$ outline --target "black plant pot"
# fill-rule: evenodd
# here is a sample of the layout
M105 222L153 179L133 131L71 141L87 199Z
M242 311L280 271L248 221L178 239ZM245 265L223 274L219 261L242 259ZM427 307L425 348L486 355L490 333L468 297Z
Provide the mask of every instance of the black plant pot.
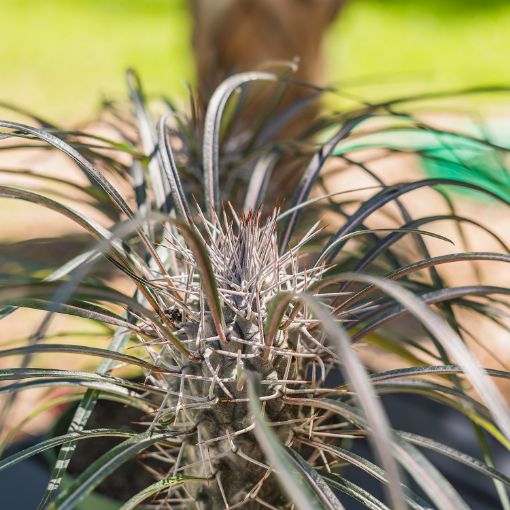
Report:
M47 456L40 454L24 461L6 470L0 472L0 507L4 510L35 510L41 498L48 483L50 474ZM36 444L44 438L39 437L35 437L27 441L20 442L15 444L4 453L5 457Z

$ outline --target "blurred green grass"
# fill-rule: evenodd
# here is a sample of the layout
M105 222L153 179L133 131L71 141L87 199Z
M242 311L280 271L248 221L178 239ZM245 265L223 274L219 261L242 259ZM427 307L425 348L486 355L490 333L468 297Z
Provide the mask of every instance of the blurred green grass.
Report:
M125 69L131 65L138 70L151 91L183 94L185 82L192 77L193 69L189 44L190 22L184 1L164 0L0 0L0 100L12 102L54 119L68 121L83 120L94 115L102 97L125 97L123 77Z
M191 27L185 0L0 0L0 100L13 102L59 121L74 122L92 117L97 110L101 97L124 97L123 71L130 65L140 72L148 91L183 97L186 92L185 83L193 80L193 61L189 42ZM510 2L497 0L352 0L334 25L327 42L326 76L329 81L348 80L367 77L365 86L356 86L360 93L372 99L406 90L428 90L469 85L510 83L508 52L510 45Z
M431 91L473 86L510 84L510 67L508 63L508 50L510 46L510 0L353 0L335 24L329 36L327 48L327 70L330 79L353 79L367 77L364 86L359 88L360 93L367 94L370 99L377 97L393 97L403 91Z

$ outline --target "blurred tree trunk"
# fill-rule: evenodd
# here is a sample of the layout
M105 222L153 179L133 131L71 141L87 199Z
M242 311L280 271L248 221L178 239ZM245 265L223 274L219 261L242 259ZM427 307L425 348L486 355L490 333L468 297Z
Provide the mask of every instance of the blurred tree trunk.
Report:
M277 70L284 68L284 62L298 62L297 70L288 77L299 82L316 84L320 82L323 60L322 55L323 37L327 28L335 18L345 0L190 0L194 24L193 42L197 72L198 101L204 109L215 88L226 78L238 72L266 69ZM310 124L315 117L319 106L317 96L310 87L297 84L288 85L283 94L281 84L254 84L245 94L243 108L236 113L236 124L248 131L256 130L261 118L269 111L273 119L279 113L306 96L298 111L274 133L273 139L290 139L298 137ZM294 159L284 159L275 168L271 189L280 193L273 193L270 201L279 200L291 191L300 176L299 170L304 167Z
M194 21L194 33L193 40L196 58L198 85L203 100L207 101L217 85L224 79L234 73L256 69L262 65L274 60L289 61L298 58L300 63L295 78L307 82L315 83L320 79L322 64L322 43L325 30L335 18L345 0L191 0L191 4Z

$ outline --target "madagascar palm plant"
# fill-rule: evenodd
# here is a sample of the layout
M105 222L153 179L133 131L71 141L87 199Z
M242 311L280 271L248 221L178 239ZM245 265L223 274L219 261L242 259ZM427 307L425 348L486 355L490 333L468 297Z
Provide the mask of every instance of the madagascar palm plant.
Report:
M80 397L67 431L0 461L2 470L35 454L60 447L40 508L72 509L122 465L135 458L154 475L154 481L123 503L122 508L296 508L301 510L350 508L353 499L370 509L468 509L462 495L421 451L439 452L493 480L502 508L510 508L507 493L510 479L494 465L484 434L492 435L506 449L510 439L510 411L492 379L510 377L507 372L482 368L466 346L467 332L456 311L466 308L502 325L507 317L506 288L478 284L450 288L441 276L438 266L470 261L510 262L505 243L501 254L480 251L431 256L425 239L448 240L424 227L435 221L451 221L462 231L465 220L456 212L448 190L463 187L505 202L505 195L494 191L502 174L488 187L469 179L433 178L387 185L356 152L376 145L386 154L413 152L472 174L473 170L463 158L444 156L468 145L503 157L507 149L480 137L432 129L403 108L421 98L406 98L319 117L291 141L279 135L300 111L324 91L314 88L296 104L273 113L286 88L305 86L271 73L246 73L229 78L216 91L203 115L193 99L184 113L164 98L149 108L134 71L127 72L132 111L113 103L105 106L117 133L114 139L59 128L37 117L28 124L0 121L4 149L50 148L70 158L89 182L77 190L71 179L3 168L3 174L29 177L44 193L25 187L0 185L0 197L39 204L78 224L90 238L87 248L63 263L28 265L19 259L7 265L0 290L2 319L26 306L46 312L33 336L0 351L1 358L22 357L18 365L1 369L4 424L19 392L35 388L69 387L70 392L48 400L32 414ZM465 415L479 435L484 459L475 458L429 438L393 428L378 395L402 392L426 396ZM84 321L75 322L77 343L56 342L49 324L60 313L101 324L110 343L99 347L79 334ZM118 429L87 427L99 400L112 400L140 411L140 421ZM362 190L328 189L323 175L324 166L337 159L375 180ZM62 487L62 481L78 445L103 437L117 438L117 443ZM447 215L418 217L401 200L409 193L429 188L437 191L451 210ZM401 357L407 368L372 373L360 359L357 347L365 341ZM79 359L92 356L101 360L95 371L36 367L35 360L68 353ZM386 491L382 500L344 475L349 464L371 475ZM397 145L385 135L404 132L430 134L444 151L408 144L402 134ZM241 115L264 87L272 87L267 111ZM370 220L392 204L396 227L370 228ZM369 440L374 458L366 458L353 451L353 443ZM415 317L404 335L393 326L407 316ZM125 367L135 367L142 378L123 376ZM385 136L374 143L373 133Z

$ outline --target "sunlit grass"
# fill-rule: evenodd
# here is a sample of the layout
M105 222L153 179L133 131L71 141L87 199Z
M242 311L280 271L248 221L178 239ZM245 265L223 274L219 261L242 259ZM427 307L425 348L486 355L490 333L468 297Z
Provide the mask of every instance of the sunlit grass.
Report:
M186 80L193 80L193 68L190 44L190 22L184 0L2 0L0 19L2 42L0 46L0 100L13 102L46 114L54 119L69 122L91 118L98 107L101 96L124 97L123 70L129 66L137 67L149 91L184 97ZM410 91L467 85L510 82L510 70L505 49L510 47L510 3L497 0L487 0L482 6L477 2L426 0L413 1L353 0L335 24L328 39L326 69L327 79L331 81L365 78L366 86L356 86L356 92L372 99Z
M189 41L189 23L184 2L171 0L124 0L120 1L88 0L1 0L0 29L2 40L0 47L0 100L14 102L27 108L31 108L60 120L72 121L85 119L93 115L101 97L124 97L123 71L129 66L136 67L154 92L184 93L186 80L192 75Z
M370 98L393 97L400 92L419 91L469 86L510 83L510 70L504 48L510 48L510 3L497 0L489 0L485 2L448 0L422 0L407 2L400 0L357 0L350 3L334 26L328 40L327 51L327 73L331 80L357 80L356 90Z

